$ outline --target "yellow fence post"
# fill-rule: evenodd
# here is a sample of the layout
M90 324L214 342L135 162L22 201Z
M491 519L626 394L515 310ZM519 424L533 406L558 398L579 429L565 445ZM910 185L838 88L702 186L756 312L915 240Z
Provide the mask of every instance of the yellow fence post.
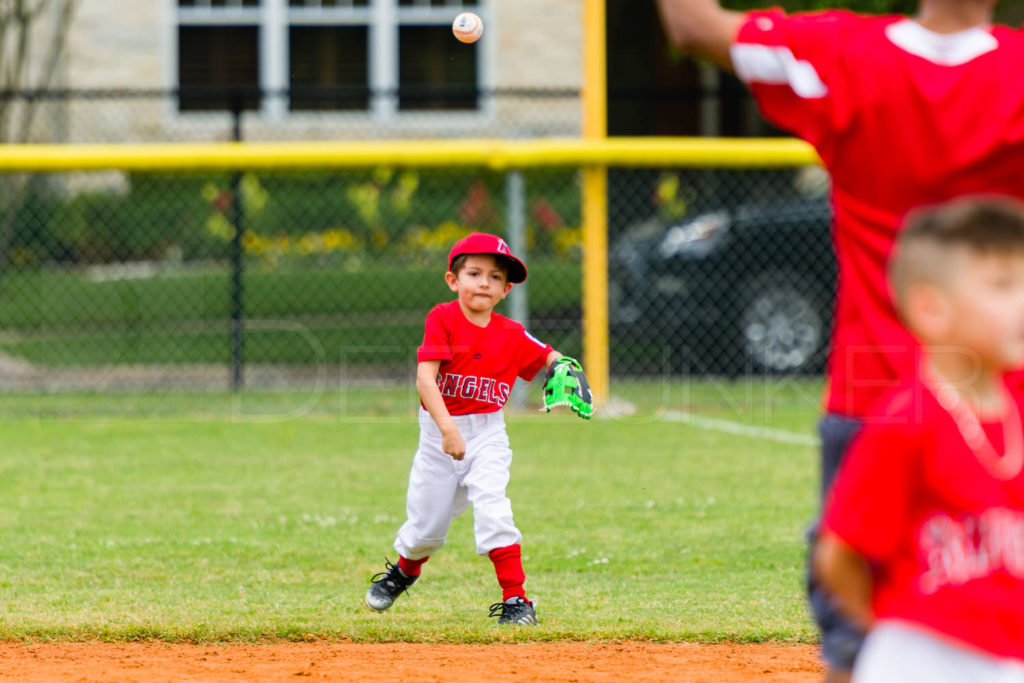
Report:
M583 238L583 361L597 405L605 404L609 396L609 329L608 320L607 165L588 165L583 168L583 200L582 204ZM588 142L605 140L607 133L606 70L606 27L605 0L583 0L584 6L583 26L584 32L583 137Z

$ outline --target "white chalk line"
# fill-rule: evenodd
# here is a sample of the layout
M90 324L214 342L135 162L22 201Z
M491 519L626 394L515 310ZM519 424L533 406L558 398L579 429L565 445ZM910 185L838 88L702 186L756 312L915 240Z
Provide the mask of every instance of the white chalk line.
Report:
M805 446L820 446L820 441L817 437L807 434L785 430L750 425L734 421L717 418L713 418L683 411L670 411L662 414L662 420L667 422L682 423L707 431L712 431Z

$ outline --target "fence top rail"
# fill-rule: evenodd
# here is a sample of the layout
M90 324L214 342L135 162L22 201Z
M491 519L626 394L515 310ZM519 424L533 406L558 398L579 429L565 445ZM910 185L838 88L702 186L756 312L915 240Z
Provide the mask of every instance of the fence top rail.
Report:
M0 148L0 172L57 172L119 169L129 171L287 170L328 168L421 167L478 167L500 170L516 168L591 166L628 167L706 167L751 168L790 167L821 163L813 148L800 140L776 138L614 138L590 141L574 138L529 140L423 140L133 144L50 144L6 145Z

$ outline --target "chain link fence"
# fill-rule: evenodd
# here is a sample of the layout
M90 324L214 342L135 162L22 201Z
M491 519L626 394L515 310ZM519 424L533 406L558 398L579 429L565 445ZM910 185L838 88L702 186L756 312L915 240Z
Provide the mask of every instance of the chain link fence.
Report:
M580 135L580 91L568 88L514 88L486 89L478 87L408 86L392 90L312 87L278 91L239 87L234 88L193 86L170 90L87 89L34 91L0 91L0 133L5 139L41 143L69 143L112 144L163 142L187 142L373 139L529 138L559 136L574 137ZM360 110L350 111L338 107L336 102L353 98L362 103ZM402 109L401 102L423 102L434 105L434 109ZM296 99L309 105L295 110Z
M828 175L817 166L793 170L611 170L609 282L612 373L619 375L687 375L816 374L823 371L830 329L836 273L829 228Z
M452 297L443 280L448 250L458 238L476 229L504 235L527 262L531 276L502 306L501 312L523 320L531 331L566 354L582 354L582 248L580 175L577 169L525 170L521 172L382 168L377 170L166 174L110 172L0 175L0 384L7 390L138 390L321 385L405 381L412 375L426 311ZM614 169L609 172L609 281L612 388L632 378L763 373L819 373L824 365L835 273L828 230L827 179L818 168L745 171L678 169ZM221 139L236 122L222 119ZM250 138L242 115L240 138Z

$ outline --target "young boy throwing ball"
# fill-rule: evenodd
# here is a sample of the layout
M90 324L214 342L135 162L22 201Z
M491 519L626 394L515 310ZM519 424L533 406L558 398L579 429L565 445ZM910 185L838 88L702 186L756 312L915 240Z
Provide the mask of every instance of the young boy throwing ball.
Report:
M407 493L407 519L398 532L393 546L400 556L396 565L386 561L386 571L374 577L365 601L373 610L384 611L418 579L422 565L443 545L452 520L473 505L476 551L492 560L502 592L502 601L491 606L490 616L498 618L498 624L537 624L533 603L526 597L520 545L522 535L514 524L510 500L506 495L512 457L502 410L517 376L530 381L543 366L549 368L544 400L548 410L555 405L567 405L586 419L592 414L591 394L579 364L531 336L522 325L492 311L516 283L525 281L528 271L500 237L475 232L456 243L450 253L445 280L457 299L434 307L427 316L423 344L419 349L416 385L421 399L419 447L414 456Z
M1012 392L1003 375L1024 363L1024 208L1012 200L965 199L914 213L901 233L888 272L898 313L921 345L917 374L887 396L853 443L828 500L814 561L823 583L847 614L870 630L852 671L854 682L1024 681L1024 443L1021 396Z

